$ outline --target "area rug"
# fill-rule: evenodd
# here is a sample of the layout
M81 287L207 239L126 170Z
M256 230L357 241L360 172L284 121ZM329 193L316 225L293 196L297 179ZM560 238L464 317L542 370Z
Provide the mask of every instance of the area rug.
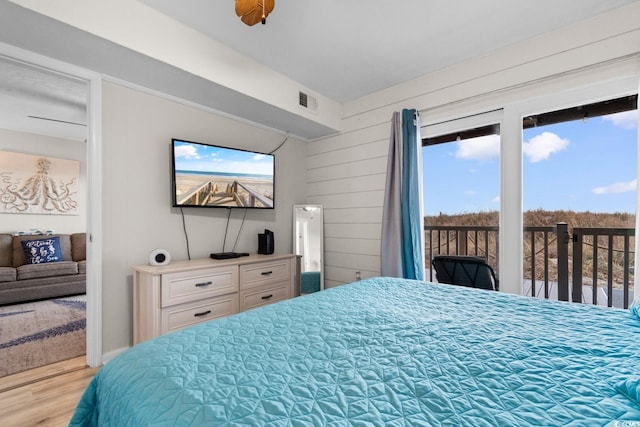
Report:
M0 307L0 377L9 375L64 360L80 356L86 354L86 295L75 296Z

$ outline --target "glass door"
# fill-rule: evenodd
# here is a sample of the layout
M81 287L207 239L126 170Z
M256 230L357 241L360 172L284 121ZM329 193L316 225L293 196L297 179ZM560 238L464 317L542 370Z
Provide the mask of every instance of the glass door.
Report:
M425 127L422 131L423 139L423 188L425 235L426 280L436 281L435 272L430 267L433 256L441 254L454 255L470 255L484 257L497 272L498 268L498 233L500 202L500 126L495 112Z
M633 262L638 163L637 136L638 115L636 94L523 117L523 134L522 157L523 173L523 220L524 228L523 251L523 293L527 295L557 299L560 291L560 300L568 297L557 282L564 276L569 280L569 291L574 301L612 306L623 307L633 293ZM558 240L564 238L553 231L566 225L569 240L565 251Z

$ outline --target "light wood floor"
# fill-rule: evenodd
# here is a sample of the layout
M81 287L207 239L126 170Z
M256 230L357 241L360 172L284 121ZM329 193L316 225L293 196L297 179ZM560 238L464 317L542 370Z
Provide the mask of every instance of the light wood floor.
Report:
M99 368L88 368L85 364L86 360L85 356L76 358L17 374L0 378L0 426L18 426L22 427L35 426L67 426L78 402L87 385Z

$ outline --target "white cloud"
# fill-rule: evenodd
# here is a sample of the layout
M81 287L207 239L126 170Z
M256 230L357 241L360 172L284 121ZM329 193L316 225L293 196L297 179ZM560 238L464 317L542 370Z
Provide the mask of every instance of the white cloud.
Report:
M549 132L544 132L538 135L537 135L527 142L523 142L523 152L529 159L532 164L549 158L553 154L566 149L569 144L569 140L561 138L556 134Z
M266 156L263 154L257 154L251 159L256 160L260 160Z
M181 158L200 159L200 156L198 155L196 147L192 145L181 145L175 147L175 155L177 158Z
M493 198L492 201L494 203L500 203L500 196L497 196Z
M490 135L481 137L467 139L457 142L457 149L455 153L455 157L460 159L475 160L490 160L495 158L499 158L500 150L500 139L499 135Z
M628 192L635 192L637 185L637 179L627 182L618 182L607 186L597 187L592 190L593 193L598 195L607 194L621 193Z
M611 122L615 126L625 129L636 129L638 122L638 110L631 110L604 116L603 115L603 120Z
M464 193L466 195L473 196L471 195L475 195L478 193L474 190L465 190Z

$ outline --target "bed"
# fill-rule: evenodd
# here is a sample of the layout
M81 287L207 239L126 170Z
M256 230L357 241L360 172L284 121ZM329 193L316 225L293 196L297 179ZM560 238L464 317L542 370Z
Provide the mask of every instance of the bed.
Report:
M292 299L195 326L136 345L102 367L87 388L69 425L140 426L352 426L569 426L640 426L640 320L627 310L545 300L457 286L389 278L374 278Z

